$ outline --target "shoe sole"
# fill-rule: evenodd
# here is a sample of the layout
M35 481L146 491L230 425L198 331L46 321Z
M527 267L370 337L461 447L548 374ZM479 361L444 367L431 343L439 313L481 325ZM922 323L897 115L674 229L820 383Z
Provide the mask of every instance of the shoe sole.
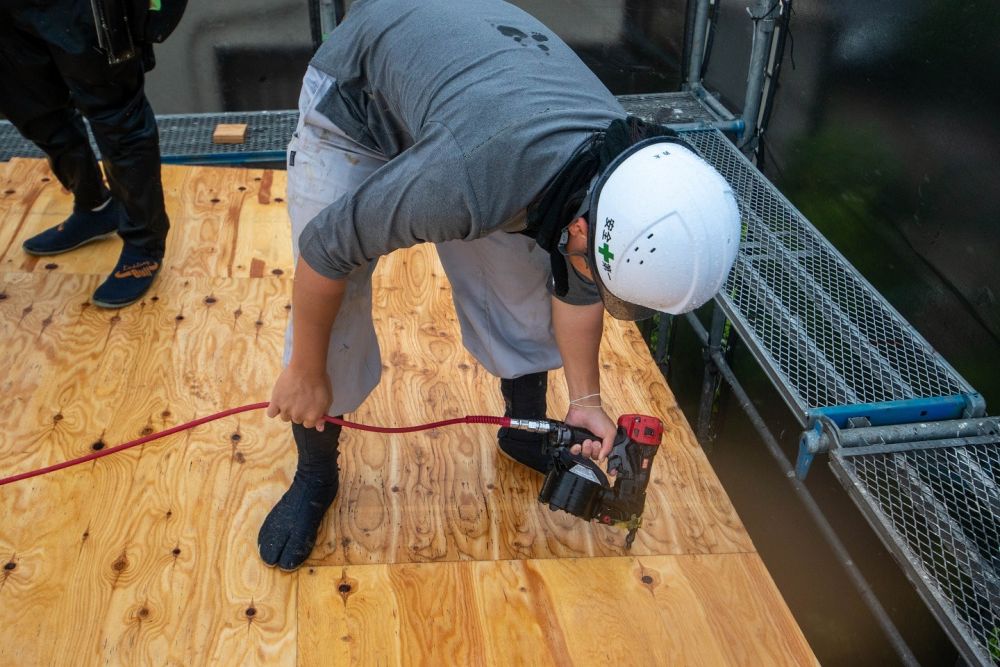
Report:
M41 257L62 254L74 250L92 242L109 238L117 234L116 230L102 235L92 237L81 242L76 245L64 249L49 251L38 251L30 250L22 244L22 250L27 254Z
M144 298L152 287L152 282L149 287L141 294L129 301L116 303L101 301L92 297L91 302L94 305L106 309L120 309L138 302ZM156 277L154 275L154 283L157 276L158 278L158 272Z
M90 300L92 304L101 308L108 309L120 309L138 302L145 296L145 292L143 294L130 301L118 303L105 302L94 299Z
M98 300L92 297L91 302L94 305L106 309L119 309L136 303L143 299L149 292L152 285L145 291L132 300L115 303Z

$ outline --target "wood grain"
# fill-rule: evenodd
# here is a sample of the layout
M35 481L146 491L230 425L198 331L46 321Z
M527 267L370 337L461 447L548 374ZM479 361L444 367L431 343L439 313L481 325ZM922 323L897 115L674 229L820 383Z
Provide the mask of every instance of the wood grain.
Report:
M161 170L167 212L172 224L168 237L163 273L191 277L278 277L292 273L292 254L288 219L284 203L285 173L280 171L200 167L196 168L166 165ZM72 196L61 187L43 160L15 159L9 162L6 175L0 177L0 251L0 269L11 271L33 271L105 274L115 265L122 243L116 238L101 240L62 255L40 258L28 255L20 248L25 239L63 221L72 211Z
M536 502L541 476L500 455L493 427L467 426L390 436L347 430L342 437L341 492L324 522L310 565L319 566L292 576L264 567L256 555L256 535L263 518L291 481L296 458L288 426L257 413L234 417L59 473L0 488L0 562L14 565L0 571L0 664L50 664L72 659L80 664L284 664L342 659L366 663L584 664L602 656L627 662L800 663L812 660L745 531L634 327L608 319L602 351L604 397L614 412L635 411L659 415L668 427L654 467L643 528L627 557L620 530L585 523ZM282 171L164 167L164 188L173 225L164 272L141 302L116 312L93 307L89 297L118 255L118 241L100 242L43 263L20 251L21 240L65 218L73 203L40 160L13 160L0 171L0 476L48 465L231 406L266 400L280 367L284 332L290 312L292 264ZM397 427L468 414L500 414L499 384L463 349L450 290L432 247L420 246L383 259L374 280L374 321L382 346L383 382L350 419ZM636 628L633 616L661 642L637 659L625 649ZM562 417L568 403L561 371L550 373L549 415ZM655 590L635 584L639 570L665 584ZM594 630L595 617L610 613L604 634Z
M0 220L4 221L0 228L0 267L4 270L26 270L26 263L33 265L37 260L26 255L20 250L21 242L30 236L61 221L60 214L70 197L61 188L44 161L17 159L9 161L0 179Z
M578 665L601 664L653 665L816 665L815 659L757 556L750 553L689 556L613 557L581 559L374 565L312 568L299 578L299 660L302 665L348 664L419 665Z
M255 536L271 497L288 485L283 466L290 454L286 428L256 414L230 419L77 468L0 489L0 555L17 563L0 590L0 664L46 664L72 653L86 663L188 663L193 655L242 664L294 662L293 580L263 566L255 555ZM114 313L83 306L95 280L88 276L22 273L2 287L9 298L0 301L1 331L23 331L22 357L43 356L43 364L20 364L14 374L18 394L34 386L16 424L5 424L0 447L4 474L80 455L99 439L109 445L266 394L272 380L288 314L288 281L163 278L144 304ZM22 318L22 303L30 299L34 307ZM52 634L45 643L20 639ZM70 304L61 310L54 306L60 299Z
M311 563L328 565L354 563L568 557L624 554L622 530L582 522L564 513L551 511L536 501L542 476L507 459L497 449L494 428L467 426L420 434L389 437L358 432L346 435L342 449L343 490L325 525ZM383 352L383 381L356 416L361 421L406 425L471 414L500 414L503 410L497 382L463 349L449 289L433 248L418 246L381 260L374 282L374 317ZM754 548L635 328L608 318L602 351L605 397L615 409L661 415L669 427L654 466L644 525L631 552L638 554L747 552ZM551 416L563 417L568 403L561 371L550 373L549 407Z

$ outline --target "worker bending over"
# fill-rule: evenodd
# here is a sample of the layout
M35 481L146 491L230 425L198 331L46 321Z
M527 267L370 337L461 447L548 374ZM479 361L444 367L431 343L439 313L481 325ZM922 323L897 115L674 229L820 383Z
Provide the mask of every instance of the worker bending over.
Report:
M616 428L601 403L598 357L605 309L617 319L638 320L658 311L683 314L710 299L722 285L736 256L741 226L736 201L726 181L669 130L628 117L614 96L558 37L524 11L499 0L359 0L313 58L301 90L299 123L288 149L288 197L297 265L284 368L273 389L269 414L291 422L299 457L294 482L267 517L258 536L259 553L265 562L292 571L308 557L323 517L338 491L338 427L323 423L323 415L353 412L380 381L381 359L372 320L371 274L382 255L423 242L433 242L451 285L465 346L499 382L507 414L529 419L546 416L546 371L563 366L570 400L565 422L588 429L602 440L582 443L581 453L602 461L609 454ZM499 448L515 460L544 473L541 435L500 429Z

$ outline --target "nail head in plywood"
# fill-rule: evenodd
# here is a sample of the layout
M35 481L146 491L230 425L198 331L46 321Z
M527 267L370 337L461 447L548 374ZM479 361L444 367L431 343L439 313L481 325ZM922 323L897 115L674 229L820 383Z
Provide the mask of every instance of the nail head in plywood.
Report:
M218 144L239 144L244 143L247 130L247 124L218 124L213 133L213 143Z

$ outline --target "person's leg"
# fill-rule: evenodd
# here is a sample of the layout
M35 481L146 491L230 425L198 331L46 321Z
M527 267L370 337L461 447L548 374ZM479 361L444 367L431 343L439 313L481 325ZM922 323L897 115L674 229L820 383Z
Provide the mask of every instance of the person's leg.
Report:
M304 80L300 104L300 122L288 149L288 208L292 226L293 254L298 261L300 235L307 224L324 208L354 188L385 162L383 158L357 145L313 112L313 106L330 85L330 79L310 68ZM269 514L262 526L258 538L259 553L265 563L289 570L299 567L309 555L324 514L334 499L339 482L336 458L340 430L328 424L323 432L292 426L299 456L296 475L290 488ZM371 274L375 267L373 263L356 271L348 279L348 287L329 341L327 372L332 384L333 400L327 414L339 415L355 410L378 383L381 373L381 357L371 317ZM284 364L291 358L292 331L290 323L286 336Z
M161 179L158 134L155 117L144 93L144 70L141 56L110 66L105 55L98 50L93 28L93 16L87 3L79 2L74 6L77 13L74 29L81 31L81 38L71 42L53 37L39 29L39 36L49 39L49 48L55 64L71 93L74 104L88 120L101 154L113 199L123 204L126 214L117 230L124 241L121 257L107 280L95 291L94 304L106 307L120 307L138 300L152 284L162 264L169 224L165 209Z
M169 228L169 221L165 210L161 178L159 139L155 115L144 93L144 73L141 59L137 58L115 65L109 65L103 55L92 50L85 53L68 53L53 47L55 62L72 94L75 105L88 120L101 153L112 195L125 206L129 219L118 232L125 242L162 257Z
M501 378L500 387L505 406L505 415L523 418L545 418L546 408L547 370L561 366L561 358L551 330L551 300L544 283L548 278L548 257L532 240L523 235L498 232L472 242L454 241L437 245L438 253L453 289L453 295L465 346L489 372ZM498 440L501 450L516 460L540 472L548 471L549 460L541 455L545 436L500 428Z
M69 91L54 64L46 44L28 31L21 30L9 11L0 10L0 112L15 125L19 132L46 153L53 172L61 184L74 194L74 211L67 220L25 241L24 250L32 254L48 255L67 251L91 241L109 236L115 232L124 213L120 207L109 203L110 194L104 183L96 158L90 146L82 119L72 105Z

